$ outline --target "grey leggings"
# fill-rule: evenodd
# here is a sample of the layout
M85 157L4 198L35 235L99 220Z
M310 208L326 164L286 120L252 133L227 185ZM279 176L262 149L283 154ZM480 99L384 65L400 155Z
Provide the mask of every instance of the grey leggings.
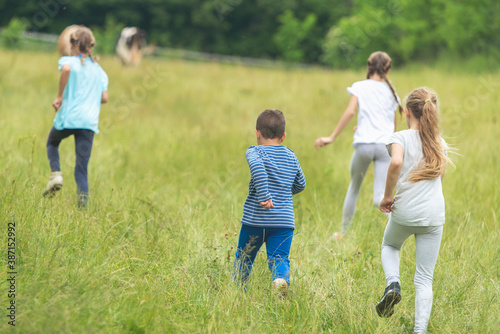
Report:
M405 240L411 235L415 235L416 251L416 267L414 279L414 283L416 292L415 303L415 322L414 333L426 333L432 307L433 297L432 286L433 274L439 251L443 230L443 226L405 226L394 222L390 219L385 231L382 246L382 253L381 257L387 285L393 282L400 282L399 269L399 256L400 250Z
M345 234L353 218L355 212L357 200L364 177L371 162L374 162L373 204L378 207L384 195L387 172L391 159L384 144L358 144L352 157L350 169L351 180L348 189L344 202L343 208L342 227L342 233Z

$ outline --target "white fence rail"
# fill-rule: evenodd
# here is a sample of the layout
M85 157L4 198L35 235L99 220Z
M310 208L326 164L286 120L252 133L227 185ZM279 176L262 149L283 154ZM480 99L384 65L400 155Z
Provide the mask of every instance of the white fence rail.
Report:
M163 47L156 47L152 55L156 57L164 57L185 59L189 60L204 61L217 62L229 64L239 64L248 66L265 67L281 67L302 68L331 69L324 66L299 63L287 63L279 61L255 58L235 56L192 51L188 50ZM36 32L25 32L23 37L29 40L39 41L47 43L56 44L58 40L58 35ZM0 34L2 30L0 29Z

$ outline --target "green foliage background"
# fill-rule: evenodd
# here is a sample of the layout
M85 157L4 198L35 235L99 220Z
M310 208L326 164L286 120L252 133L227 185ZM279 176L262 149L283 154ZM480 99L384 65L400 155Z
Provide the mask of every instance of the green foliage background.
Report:
M82 24L102 30L112 22L117 26L138 26L147 31L151 42L164 46L216 53L314 63L324 63L332 66L357 68L365 63L368 55L375 50L383 50L389 53L397 64L413 61L434 62L436 58L457 60L475 58L477 63L486 60L485 68L498 64L489 60L498 58L500 45L500 2L493 0L455 1L447 0L427 0L423 1L401 0L295 0L285 1L263 0L111 0L107 1L89 0L72 1L64 0L28 0L15 2L0 0L0 26L6 27L13 17L21 18L32 31L59 33L69 24ZM113 43L106 38L106 43Z

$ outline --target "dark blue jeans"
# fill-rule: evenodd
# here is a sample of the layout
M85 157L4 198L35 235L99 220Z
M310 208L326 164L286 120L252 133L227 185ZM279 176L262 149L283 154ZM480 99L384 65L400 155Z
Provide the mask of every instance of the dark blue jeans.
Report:
M251 227L243 224L241 228L236 254L236 258L234 264L234 276L241 280L242 283L246 283L251 272L257 253L264 242L266 243L266 247L268 263L269 268L272 274L272 279L282 278L290 285L290 266L289 255L293 234L293 229L289 228L263 228Z
M87 170L93 143L94 133L92 130L84 129L68 129L58 130L53 127L49 134L47 142L47 153L51 169L52 172L61 170L60 167L59 153L58 148L61 141L71 135L73 135L75 139L76 165L75 166L74 175L77 186L77 192L82 202L86 203L88 195L88 181Z

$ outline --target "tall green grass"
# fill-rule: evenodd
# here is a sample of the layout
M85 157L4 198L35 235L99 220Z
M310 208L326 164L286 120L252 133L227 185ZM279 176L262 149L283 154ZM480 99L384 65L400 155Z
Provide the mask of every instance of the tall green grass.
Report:
M51 105L58 86L57 54L0 51L0 124L2 143L0 150L0 196L2 261L0 290L1 332L7 331L7 222L17 222L17 331L25 333L99 333L238 332L267 333L411 333L413 327L415 246L410 238L401 251L402 301L391 319L379 319L373 309L384 289L384 276L380 261L380 249L386 218L371 204L372 170L364 182L350 236L336 243L330 236L340 228L341 208L349 180L352 132L347 128L335 143L320 151L313 150L314 138L330 133L349 101L345 87L364 77L364 72L267 69L146 58L139 68L124 68L110 56L100 60L110 79L110 102L101 110L101 133L95 137L89 173L90 203L86 210L77 209L73 171L75 155L73 139L63 140L60 149L64 188L53 200L41 197L50 172L44 146L54 115ZM460 74L417 67L393 70L390 76L401 97L420 85L436 89L442 104L442 129L445 137L460 153L452 157L457 167L445 175L444 188L447 210L447 221L434 279L434 305L429 326L430 333L498 333L500 326L499 289L499 165L498 136L499 74ZM231 284L232 265L249 175L244 155L247 147L255 144L254 126L257 115L266 108L280 108L287 118L287 137L284 144L295 151L308 181L306 190L295 197L296 227L291 253L292 281L289 298L282 300L272 293L264 252L258 256L246 294ZM399 129L406 129L405 120L399 120Z

